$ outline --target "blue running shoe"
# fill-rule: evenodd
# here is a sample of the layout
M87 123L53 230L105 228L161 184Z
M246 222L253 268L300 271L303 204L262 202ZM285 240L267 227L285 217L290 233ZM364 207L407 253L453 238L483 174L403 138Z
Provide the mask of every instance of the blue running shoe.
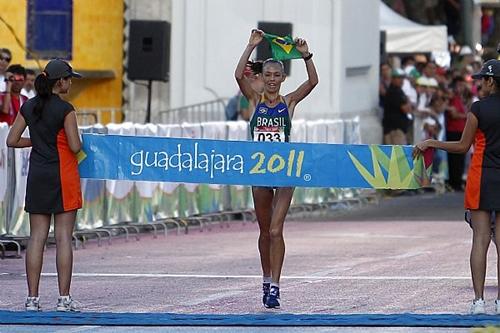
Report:
M269 295L265 304L265 307L268 308L274 308L279 309L280 307L280 296L279 287L273 286L271 286L270 289Z
M263 288L262 286L263 292L263 303L265 307L267 300L269 296L270 290L270 283L263 283Z

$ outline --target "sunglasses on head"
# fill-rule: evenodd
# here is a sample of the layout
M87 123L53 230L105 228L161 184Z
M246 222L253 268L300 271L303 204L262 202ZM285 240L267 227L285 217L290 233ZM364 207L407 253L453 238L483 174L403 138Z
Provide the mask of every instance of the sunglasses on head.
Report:
M3 61L10 62L11 60L11 58L7 56L0 56L0 60L5 60Z

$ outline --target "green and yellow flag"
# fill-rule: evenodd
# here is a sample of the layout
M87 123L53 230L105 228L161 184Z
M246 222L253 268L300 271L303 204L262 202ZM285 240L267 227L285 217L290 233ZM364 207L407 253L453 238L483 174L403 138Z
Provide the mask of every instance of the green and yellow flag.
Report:
M264 37L269 43L271 47L271 51L274 59L282 61L285 60L302 58L302 54L297 50L294 42L291 36L287 36L283 37L277 36L271 34L265 33Z

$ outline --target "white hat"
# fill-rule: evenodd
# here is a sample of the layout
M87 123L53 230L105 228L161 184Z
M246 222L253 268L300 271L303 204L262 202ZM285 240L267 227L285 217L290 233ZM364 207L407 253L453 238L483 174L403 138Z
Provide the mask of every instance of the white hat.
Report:
M429 81L427 77L422 76L418 78L417 77L416 83L417 85L422 86L427 86L429 85Z
M435 126L436 124L436 122L434 118L430 117L426 117L423 121L423 126L427 125L426 124L430 126Z
M432 78L428 78L427 85L427 86L431 87L435 87L435 88L439 87L438 81L434 78L430 77Z
M465 46L462 46L460 50L459 55L471 55L473 54L472 49L467 45L463 45Z

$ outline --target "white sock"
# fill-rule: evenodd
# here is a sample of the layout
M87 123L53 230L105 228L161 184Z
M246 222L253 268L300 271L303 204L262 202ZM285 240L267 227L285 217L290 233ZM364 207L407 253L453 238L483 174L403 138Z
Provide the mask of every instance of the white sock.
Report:
M279 283L272 282L271 285L271 287L275 287L279 288Z
M70 295L67 295L63 296L59 296L59 299L67 301L70 299Z
M269 284L272 282L272 278L269 276L270 277L266 276L263 276L263 283L266 284L266 283Z

